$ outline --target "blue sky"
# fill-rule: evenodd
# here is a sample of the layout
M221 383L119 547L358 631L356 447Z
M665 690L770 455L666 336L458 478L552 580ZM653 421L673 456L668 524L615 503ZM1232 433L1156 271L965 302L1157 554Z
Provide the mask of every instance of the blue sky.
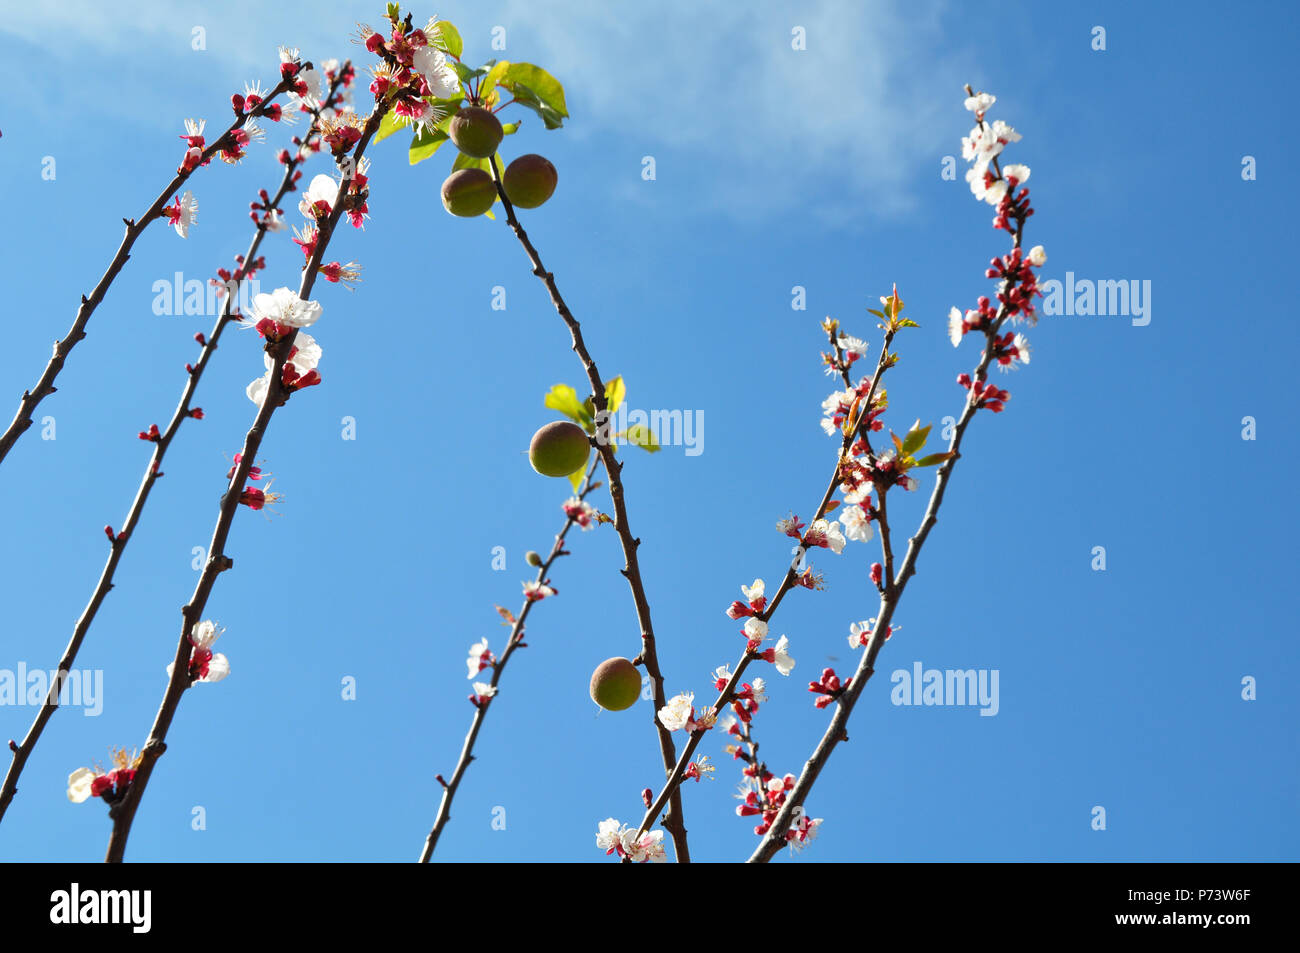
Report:
M997 13L957 4L666 4L649 11L596 3L450 4L434 11L459 25L469 58L535 61L564 81L572 120L555 133L528 115L510 150L544 152L560 170L556 197L523 220L578 318L604 375L624 375L630 407L702 413L704 452L631 453L624 475L669 690L709 695L709 671L736 658L743 641L722 610L757 576L775 587L789 554L775 520L816 507L836 451L817 424L830 384L817 362L825 314L877 345L872 308L894 281L920 328L900 338L886 423L898 430L958 413L976 348L948 344L945 316L990 289L982 269L1007 243L961 180L962 84L998 94L993 113L1025 136L1007 155L1033 168L1029 243L1047 247L1043 279L1150 281L1150 323L1123 316L1046 316L1031 330L1033 364L1001 381L1013 394L1005 414L976 418L942 512L849 731L808 804L823 834L798 860L1295 860L1299 664L1290 598L1296 502L1284 485L1298 463L1289 398L1297 330L1289 314L1297 193L1286 166L1298 144L1282 109L1297 13L1286 3L1156 10L1133 4L1005 4ZM232 677L187 693L135 825L128 860L415 860L472 714L463 658L472 641L504 642L493 604L518 608L525 550L548 547L568 488L532 473L523 457L550 385L583 380L561 324L504 224L450 219L437 199L450 154L410 168L401 136L374 147L370 224L339 236L329 255L365 265L359 289L318 286L323 383L277 413L261 454L285 499L272 519L241 511L207 615L223 624ZM5 11L0 161L8 189L8 334L0 365L8 415L120 241L121 217L141 213L179 160L184 117L224 123L229 95L251 79L273 82L281 43L317 60L359 52L345 39L357 20L378 22L382 5L140 4L132 20L78 3ZM1 467L0 669L53 668L106 556L103 524L120 524L149 453L134 434L169 417L209 317L154 315L152 283L176 273L205 280L248 243L247 201L279 179L273 156L289 133L276 127L238 168L214 164L192 179L200 220L185 242L158 224L147 231L40 413L54 416L56 440L29 431ZM637 651L637 628L614 533L578 533L503 680L435 860L597 861L596 823L640 816L639 791L659 778L649 705L598 715L585 690L597 662ZM242 391L263 369L257 339L231 332L198 391L207 419L185 424L76 667L103 671L103 713L60 710L30 762L0 834L0 858L94 861L108 840L102 803L68 804L66 774L146 735L163 690L181 608L195 585L192 547L207 545L228 465L256 411ZM875 614L872 542L813 559L828 589L792 593L772 622L799 662L791 678L772 677L755 729L772 770L797 772L827 723L805 687L827 665L849 670L848 624ZM717 736L704 741L719 776L684 789L695 858L743 860L758 841L732 799L739 776ZM922 667L998 671L999 711L890 704L891 673ZM300 254L284 234L267 242L263 290L297 283ZM889 500L897 538L913 532L931 485ZM0 705L0 738L23 735L35 709ZM493 26L506 27L506 53L489 49ZM958 155L958 181L941 177L946 155ZM805 27L807 50L791 50L793 27Z

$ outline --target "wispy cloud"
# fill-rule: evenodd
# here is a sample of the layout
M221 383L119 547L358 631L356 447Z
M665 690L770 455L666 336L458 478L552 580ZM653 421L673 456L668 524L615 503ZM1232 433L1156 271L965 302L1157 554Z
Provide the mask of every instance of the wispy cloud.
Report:
M772 220L788 214L816 215L829 222L895 218L913 208L918 175L937 175L940 155L952 152L963 121L958 104L962 68L972 60L941 35L942 0L869 0L852 3L812 0L803 3L666 0L650 5L602 0L505 0L436 11L462 26L469 57L524 59L543 63L565 82L574 119L565 135L619 147L629 156L651 155L694 209L753 220ZM356 55L349 36L356 20L379 21L383 4L378 1L275 6L240 0L218 4L139 0L128 17L94 0L69 0L52 9L20 4L0 24L0 29L53 56L83 57L87 48L96 50L98 71L124 86L117 107L128 111L157 90L159 73L175 77L158 110L195 115L196 100L220 102L244 79L267 76L278 44L300 46L307 58ZM506 27L507 50L495 53L488 45L494 25ZM206 31L206 51L190 49L195 26ZM806 49L793 49L794 28L802 28Z
M958 101L960 85L933 65L943 42L938 28L942 5L934 2L781 2L615 4L586 0L561 3L509 0L499 18L512 44L524 47L560 71L583 123L582 109L602 128L629 142L644 143L648 155L665 148L690 159L699 203L746 218L763 218L795 211L837 217L836 208L865 203L878 215L889 218L912 207L908 186L920 161L937 176L940 150L962 130ZM807 49L793 49L794 28L802 26Z

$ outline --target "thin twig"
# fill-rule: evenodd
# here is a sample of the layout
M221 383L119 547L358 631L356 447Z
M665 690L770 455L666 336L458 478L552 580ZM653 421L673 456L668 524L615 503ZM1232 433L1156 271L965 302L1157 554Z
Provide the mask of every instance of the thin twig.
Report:
M110 553L91 597L78 620L58 665L58 674L23 741L12 748L13 758L0 791L0 822L17 792L17 782L46 725L58 707L62 681L75 662L76 657L104 599L114 586L114 575L155 483L163 475L160 468L167 451L183 422L190 417L192 401L204 372L224 330L235 318L233 313L236 291L254 262L267 230L267 220L293 186L298 168L307 158L303 150L316 132L320 112L331 105L349 66L344 64L321 105L311 112L312 124L302 141L302 145L287 164L278 190L265 207L265 214L257 226L240 268L240 280L226 283L227 302L206 339L198 360L193 366L175 411L167 427L161 432L125 520L110 546Z
M612 440L597 439L596 445L606 470L617 530L625 560L625 567L621 571L630 586L641 632L642 648L637 660L643 663L651 680L654 707L651 716L657 735L665 773L670 776L677 760L675 744L670 733L658 720L657 712L667 704L647 597L641 575L637 555L640 539L633 536L629 524L621 475L623 464L616 457ZM538 253L516 217L514 207L506 195L496 161L489 163L510 226L531 262L534 274L545 284L553 306L571 333L573 349L581 360L590 385L598 422L608 422L609 415L603 380L584 342L580 326L561 296L552 273L545 269ZM678 863L689 863L690 857L680 795L674 787L669 811L662 823L672 836Z
M122 800L110 809L113 825L105 861L121 863L134 817L157 760L166 750L165 738L184 691L189 687L190 632L201 617L218 575L233 566L233 561L225 552L225 546L246 481L275 410L286 400L281 374L298 335L296 329L278 343L267 348L273 362L267 392L243 446L239 463L234 467L208 550L209 556L189 603L182 608L183 623L175 655L172 674L136 771ZM364 153L393 100L386 98L372 112L348 162L335 156L344 174L330 215L320 223L315 248L304 269L298 297L308 301L324 256L347 203L350 186Z
M52 356L35 387L24 392L13 420L0 439L0 463L4 460L17 439L32 425L34 410L45 398L56 391L54 383L68 356L78 342L84 338L86 325L126 262L137 239L151 222L161 217L163 208L194 171L181 168L142 216L135 220L125 219L126 231L118 250L99 282L88 297L83 295L75 320L66 336L55 343ZM242 128L249 119L261 116L277 97L294 85L297 77L291 76L282 79L253 110L238 116L225 132L203 151L201 159L193 169L201 168L229 139L233 132ZM304 71L313 68L309 61L301 66Z
M796 811L800 809L838 743L848 739L847 724L863 688L874 672L874 663L889 631L894 613L909 580L915 573L920 552L937 518L952 472L960 456L961 441L978 408L973 385L967 396L967 401L949 444L950 457L940 465L932 494L917 532L911 539L893 585L885 587L871 637L849 686L836 700L837 708L821 740L810 757L772 826L749 859L752 864L768 862L785 844L785 834ZM985 329L985 348L971 381L985 382L989 366L995 355L994 340L1011 313L1007 303L1003 302L990 326ZM1021 248L1025 219L1017 217L1013 237L1013 248ZM967 95L974 95L968 85Z
M664 806L679 788L690 760L699 743L710 729L698 729L691 734L681 755L669 776L668 781L648 809L637 832L638 837L652 826ZM797 566L809 549L809 545L801 540L793 559L775 595L754 617L768 624L786 595L793 587L799 577ZM846 421L842 445L837 455L836 465L820 503L808 525L824 517L836 488L841 483L841 469L840 462L848 451L859 428L855 421ZM750 662L759 657L747 648L737 663L730 679L720 693L711 710L715 718L732 699ZM867 396L859 405L862 409L858 420L865 420L883 373L889 367L888 354L895 332L887 329L878 363Z
M419 859L420 863L429 863L440 835L450 817L450 807L464 774L474 757L473 750L479 731L496 696L492 694L492 699L477 706L458 761L450 781L442 781L443 792L434 824L427 838ZM519 614L515 617L505 649L494 665L490 685L493 689L497 687L508 661L518 647L526 619L536 601L526 598ZM551 552L539 568L536 580L539 584L547 580L550 567L555 560L565 553L563 546L566 535L577 520L571 515L555 538ZM588 471L585 484L578 496L578 500L585 500L588 494L601 485L593 479L602 461L597 456Z

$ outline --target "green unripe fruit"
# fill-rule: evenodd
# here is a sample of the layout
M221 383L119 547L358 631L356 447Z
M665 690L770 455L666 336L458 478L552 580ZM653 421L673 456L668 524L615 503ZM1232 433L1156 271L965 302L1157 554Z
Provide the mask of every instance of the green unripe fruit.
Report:
M441 189L442 202L447 211L459 217L476 217L484 214L491 208L497 197L496 187L491 175L482 169L463 169L452 173L444 182Z
M597 666L592 675L590 689L591 698L602 708L612 711L620 711L631 707L639 699L642 682L641 675L631 661L618 657L609 659Z
M503 187L510 202L518 207L532 209L544 204L554 192L558 181L557 171L551 162L540 155L528 154L517 158L510 163L503 174Z
M494 155L503 138L504 132L501 124L494 114L483 107L469 106L458 111L448 124L448 135L455 146L464 154L473 158L486 158Z
M541 427L534 435L530 443L529 458L534 470L543 475L553 477L566 477L584 467L588 458L590 447L588 435L580 426L569 421L557 421Z
M540 555L534 551L528 551L525 555L525 560L527 564L536 567L540 567L543 565L543 561Z

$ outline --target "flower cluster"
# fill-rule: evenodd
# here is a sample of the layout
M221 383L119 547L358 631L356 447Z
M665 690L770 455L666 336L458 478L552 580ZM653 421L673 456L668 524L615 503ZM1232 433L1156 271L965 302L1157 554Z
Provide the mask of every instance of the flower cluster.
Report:
M1026 254L1020 244L1024 223L1033 214L1028 189L1022 187L1031 174L1028 166L1018 164L1000 165L999 158L1006 146L1022 139L1020 135L1003 121L985 122L985 114L997 99L983 92L970 95L965 106L975 114L977 125L962 141L964 158L973 163L966 176L976 197L998 207L993 227L1010 231L1017 241L1010 253L992 259L985 276L997 280L996 307L988 296L979 297L976 309L950 309L948 327L950 340L957 347L968 332L981 332L986 339L986 356L1002 371L1014 370L1030 361L1030 345L1024 334L1000 331L1004 321L1036 323L1034 298L1041 295L1035 270L1048 260L1043 246L1035 246ZM970 399L976 407L1000 413L1010 395L1004 390L962 374L957 381L972 393Z
M230 674L230 668L226 655L211 652L211 646L225 630L207 620L193 624L188 639L192 647L187 672L190 682L214 683L222 680ZM166 669L169 679L174 671L174 663L169 663Z
M835 351L829 353L823 352L821 356L825 366L825 373L830 376L846 374L853 363L865 355L868 349L868 343L856 337L841 333L837 334L838 322L828 317L822 326L830 335ZM828 411L832 408L828 406L824 408Z
M809 691L819 695L814 704L816 708L821 709L826 707L843 693L849 686L852 681L851 677L842 682L836 674L833 668L827 667L823 671L819 680L809 682Z
M565 501L562 505L564 513L571 519L584 531L593 529L595 524L593 520L599 517L598 511L588 503L578 497L574 496Z
M497 660L489 648L488 641L485 637L484 639L470 647L467 661L469 673L467 677L472 679L484 669L495 665Z
M752 586L747 587L743 585L740 588L747 601L745 604L738 600L734 601L725 613L728 617L734 620L744 617L754 616L762 612L766 605L765 586L763 579L756 579Z
M397 120L412 127L423 128L431 132L445 115L445 110L432 100L444 100L455 96L460 90L459 75L443 50L438 48L442 41L436 19L430 19L424 28L407 29L404 24L393 22L387 37L365 25L360 26L360 38L368 51L382 58L384 62L372 70L374 78L369 88L377 100L393 95L392 113Z
M113 770L105 771L98 764L93 769L84 767L78 768L68 776L67 798L73 803L82 803L92 796L101 798L110 805L117 803L123 798L138 769L141 757L124 749L112 751Z
M540 601L557 593L556 589L549 585L549 580L539 582L535 580L523 581L523 593L528 602L533 602Z
M872 637L876 621L875 617L865 621L852 623L850 627L850 634L847 642L852 650L867 645ZM884 641L888 641L894 631L901 630L901 626L885 626ZM876 568L880 564L873 564L873 581L876 581Z
M832 393L822 402L823 418L820 425L827 435L834 435L842 429L855 403L866 398L870 390L871 378L864 378L857 386ZM873 431L878 431L882 425L876 419L884 410L886 405L883 392L877 394L872 402L872 406L861 419L859 426L866 426ZM863 412L859 405L859 413Z
M260 271L266 268L266 262L263 255L246 264L244 255L240 254L234 258L237 267L233 270L222 268L217 268L217 278L210 278L208 283L215 288L215 295L219 300L236 284L254 276ZM273 227L267 224L268 229Z
M704 778L712 779L715 768L708 755L703 755L688 764L683 776L683 780L694 779L697 783Z
M277 343L297 329L308 327L315 323L324 311L318 303L304 300L287 287L280 287L270 294L260 293L254 297L252 308L253 313L246 323L255 328L269 343Z
M247 154L247 147L253 142L259 142L265 140L265 133L255 121L249 120L240 128L232 130L223 139L219 153L222 160L228 164L238 164Z
M737 796L741 801L736 810L737 815L742 817L761 816L760 822L754 829L754 833L761 837L769 831L796 780L793 775L787 774L782 778L777 778L766 769L749 765L745 770L746 779ZM797 810L785 837L792 850L799 850L816 836L818 828L824 821L820 818L810 818L801 810Z
M986 408L995 413L1001 412L1010 396L1006 389L1001 389L985 381L977 380L973 382L969 374L964 373L958 376L958 383L971 392L970 399L977 409L982 409Z
M767 701L764 678L757 678L751 683L742 683L733 695L730 703L736 719L743 723L748 724L759 709L760 704ZM731 728L735 725L735 721L729 721L727 731L732 734ZM724 687L730 676L718 688Z
M187 238L190 226L196 221L198 205L191 191L187 190L182 195L177 197L173 205L162 208L162 213L168 222L182 238Z
M712 729L716 721L716 714L711 708L697 714L693 705L694 692L679 694L668 700L665 706L659 709L657 716L661 724L669 731L684 729L688 734L700 730Z
M497 688L487 683L477 681L473 683L473 693L468 696L469 701L477 708L482 708L487 705L491 698L497 694Z
M308 188L301 196L299 207L300 212L317 226L329 217L339 199L340 182L326 174L318 174L312 180ZM369 160L363 156L350 180L343 206L353 227L363 228L365 219L368 215L368 178ZM316 228L309 225L298 242L308 258L315 251ZM356 129L344 122L334 132L326 134L326 140L337 139L341 134L338 129Z
M638 838L636 830L621 824L616 818L609 818L599 823L596 841L596 846L608 855L615 854L634 863L653 862L666 862L666 856L663 844L663 830L645 832Z
M321 349L313 337L305 332L300 331L281 370L282 395L287 396L298 390L321 383L321 376L316 368L322 353ZM264 356L266 371L264 376L251 382L245 390L250 400L260 407L268 394L274 367L273 357L267 352Z
M782 634L775 646L759 652L755 652L756 657L773 664L779 673L784 676L788 676L797 663L788 653L789 645L788 638Z
M828 522L825 518L815 520L808 528L801 541L805 547L814 547L827 548L837 554L841 553L846 543L846 539L837 520Z
M246 506L255 511L264 509L268 505L272 505L279 502L283 498L281 494L268 491L273 480L267 482L266 490L256 487L244 486L241 491L238 503ZM255 466L250 469L248 479L253 481L260 480L263 475L260 467ZM234 458L235 462L228 472L227 479L233 478L243 455L237 453Z
M179 137L186 141L187 149L178 169L178 173L188 173L203 165L207 165L212 160L203 158L206 147L205 138L203 134L206 124L206 120L185 119L184 124L186 132Z

